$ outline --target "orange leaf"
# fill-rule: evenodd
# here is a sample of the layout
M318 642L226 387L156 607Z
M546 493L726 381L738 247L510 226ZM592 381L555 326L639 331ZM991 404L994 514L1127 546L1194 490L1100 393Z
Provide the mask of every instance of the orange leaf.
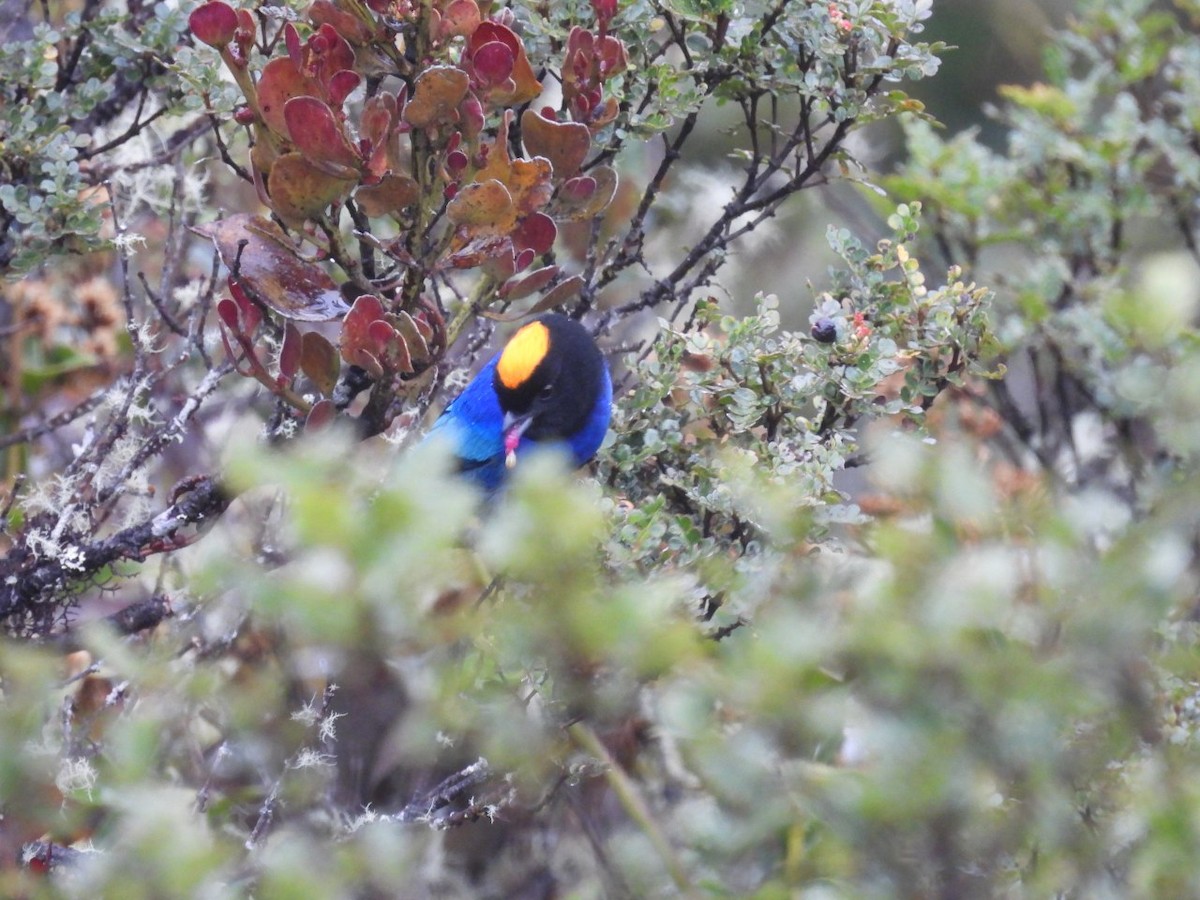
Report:
M447 216L450 221L477 234L505 234L512 230L517 220L517 215L512 196L504 184L494 178L466 185L447 206Z
M554 181L560 182L575 174L584 162L591 147L591 134L587 126L574 122L559 122L550 120L531 108L523 113L521 120L522 137L527 151L530 155L544 157L552 164Z
M457 108L466 95L469 88L469 78L466 72L452 66L435 66L425 70L416 80L412 98L405 109L404 118L415 127L422 128L456 121L458 117Z
M306 219L316 219L334 202L345 199L355 182L331 176L318 169L314 164L299 153L289 153L278 158L271 167L267 183L272 207L289 226L300 227Z
M398 211L415 203L419 198L419 188L415 180L406 175L387 174L377 184L360 186L355 194L355 199L359 206L367 216L376 217Z
M307 332L302 336L299 365L301 369L323 395L331 396L336 386L340 373L340 363L337 352L329 341L317 332Z
M303 75L289 57L280 57L269 61L264 67L257 88L259 107L265 122L272 132L287 138L288 130L284 114L284 107L289 99L304 96L314 96L319 93L319 88L314 80Z

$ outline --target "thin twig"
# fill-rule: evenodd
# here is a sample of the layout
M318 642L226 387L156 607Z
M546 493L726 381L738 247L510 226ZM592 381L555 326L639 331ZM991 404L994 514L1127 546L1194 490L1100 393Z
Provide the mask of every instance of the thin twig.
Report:
M662 860L676 888L685 896L695 896L696 892L679 858L637 787L589 725L581 721L577 721L566 727L568 734L577 747L601 761L606 767L606 778L625 811L647 837Z

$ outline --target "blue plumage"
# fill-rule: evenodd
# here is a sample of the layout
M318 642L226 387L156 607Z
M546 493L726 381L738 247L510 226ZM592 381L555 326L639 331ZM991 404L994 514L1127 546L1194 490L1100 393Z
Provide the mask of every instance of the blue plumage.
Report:
M606 434L611 416L612 386L608 368L590 335L578 323L553 313L535 320L532 327L544 326L548 338L541 355L517 363L530 366L519 380L504 378L496 369L515 342L492 358L443 412L429 433L449 435L462 471L488 493L497 491L506 479L508 450L513 449L518 460L537 447L563 446L570 453L574 466L582 466L594 456Z

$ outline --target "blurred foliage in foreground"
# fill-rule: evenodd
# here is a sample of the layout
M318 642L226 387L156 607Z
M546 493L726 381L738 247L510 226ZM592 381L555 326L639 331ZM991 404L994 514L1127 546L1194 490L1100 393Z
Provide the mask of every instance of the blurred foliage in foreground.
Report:
M520 466L512 490L490 509L446 472L436 443L401 453L329 429L276 449L237 439L223 453L230 506L206 538L141 571L108 537L71 562L86 567L99 547L116 553L101 585L143 579L176 596L177 612L154 636L120 640L101 623L3 645L0 764L5 840L26 848L25 866L4 869L3 893L52 896L485 897L605 896L843 897L1044 895L1181 897L1200 894L1197 614L1200 368L1195 329L1200 207L1200 44L1195 1L1081 3L1079 25L1056 38L1044 84L1008 92L1006 154L912 124L909 162L887 180L887 229L871 247L837 228L828 237L841 262L817 295L810 333L783 330L776 297L761 297L753 317L724 317L714 302L687 303L629 363L613 434L591 479L577 480L546 457ZM63 526L42 535L42 550L78 523L56 506L51 485L5 511L10 536L50 509ZM209 428L253 435L254 402L229 402ZM193 481L170 498L169 514L186 517L206 483ZM835 30L865 4L819 5ZM175 539L174 519L159 514L145 540ZM930 275L940 253L949 277Z

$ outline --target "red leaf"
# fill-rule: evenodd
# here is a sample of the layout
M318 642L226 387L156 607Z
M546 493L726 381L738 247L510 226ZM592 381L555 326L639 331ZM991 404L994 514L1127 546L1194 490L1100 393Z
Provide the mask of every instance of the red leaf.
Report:
M573 203L581 203L587 200L595 193L597 186L595 179L589 176L580 176L569 180L562 186L561 195L564 199Z
M302 336L294 324L288 322L285 328L283 341L281 347L279 364L281 377L288 383L292 381L297 373L301 356Z
M221 49L230 43L238 26L238 17L233 8L219 0L213 0L193 10L189 17L189 28L197 39L210 46Z
M550 250L557 235L557 228L553 220L547 215L540 213L533 213L522 220L512 235L514 246L520 250L531 249L536 255L540 255Z
M513 52L503 43L495 41L482 45L471 57L472 67L481 84L489 88L502 83L510 77L513 71L515 60Z
M285 44L289 59L298 70L303 65L302 47L299 35L293 23L287 22L284 27L284 34Z
M618 184L618 175L611 167L601 166L592 169L590 175L572 179L562 186L553 213L555 218L561 221L584 221L599 215L609 204L615 195Z
M472 34L468 42L468 57L473 59L477 51L489 42L498 42L504 44L512 54L513 64L511 75L513 86L502 93L492 94L493 101L501 101L504 105L513 106L535 99L541 92L541 86L528 60L524 46L515 33L506 26L494 21L484 21Z
M253 44L256 28L256 21L254 17L248 10L240 8L236 10L237 24L233 38L236 46L237 52L231 54L235 63L244 67L248 61L247 55Z
M336 73L330 80L328 85L329 103L332 108L340 108L346 99L361 82L361 77L355 72L351 70L343 70Z
M515 257L514 267L514 271L521 271L531 265L535 258L536 254L532 249L526 248L518 252Z
M362 294L356 300L346 318L351 319L358 319L362 321L365 327L372 321L383 318L386 314L381 301L377 296L369 294Z
M446 161L446 167L451 176L456 178L466 169L469 160L466 154L460 150L454 150L447 154Z
M349 44L334 26L327 22L323 22L305 44L304 61L303 68L307 71L312 71L319 82L326 85L337 71L353 69L355 60L353 51Z
M365 294L359 296L343 320L339 342L342 358L351 364L360 366L368 370L376 379L382 375L383 371L374 352L378 347L378 343L372 335L371 330L372 324L385 318L386 314L380 299L373 295ZM382 324L390 328L384 320Z
M485 122L485 118L482 103L474 94L467 94L458 109L461 120L461 131L470 139L475 138L482 130Z
M559 266L546 266L530 272L521 278L511 280L502 285L498 292L501 298L511 300L520 299L542 289L559 273Z
M337 414L337 407L329 399L322 399L315 404L309 412L305 424L305 432L309 433L321 430L334 420Z
M378 156L379 175L386 167L384 158L386 154L388 136L397 120L397 102L395 96L387 92L383 92L365 100L359 123L359 132L361 137L369 141L373 150L373 156ZM373 167L377 165L376 159L372 158L370 162Z
M578 275L574 275L558 284L550 291L528 311L528 315L535 315L560 305L581 291L584 285L584 279Z
M236 333L240 331L240 327L237 304L231 299L224 298L218 302L217 307L218 314L225 325L232 331Z
M314 163L331 163L336 167L348 169L352 173L361 166L362 160L350 143L343 128L329 107L319 99L309 96L299 96L288 100L284 107L284 116L289 136L301 154Z
M491 42L499 42L507 46L514 56L522 49L521 42L515 33L507 27L497 22L489 20L481 23L472 34L468 41L468 52L472 55L485 44Z
M396 330L387 322L380 319L369 323L367 331L370 338L379 348L386 347L397 335Z

